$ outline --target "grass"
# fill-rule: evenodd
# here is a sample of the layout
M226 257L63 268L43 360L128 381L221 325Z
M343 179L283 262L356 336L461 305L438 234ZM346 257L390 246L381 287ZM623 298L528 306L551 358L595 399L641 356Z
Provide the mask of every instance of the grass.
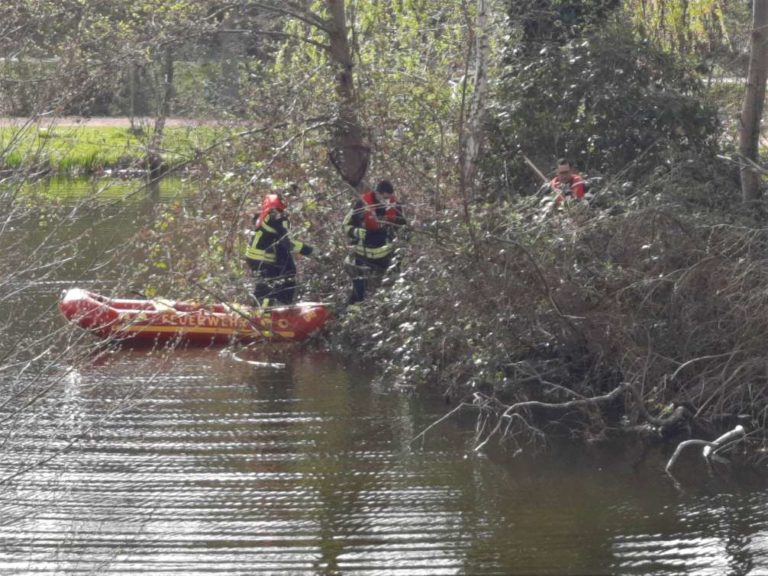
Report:
M69 203L75 201L89 200L102 201L141 202L148 198L153 200L168 201L183 196L188 192L195 189L194 184L183 179L171 177L162 179L159 183L155 195L151 196L142 180L134 179L73 177L55 177L42 179L24 186L21 191L22 196L31 201L40 201L46 204L53 203Z
M87 175L113 168L137 167L145 156L150 134L142 135L122 127L92 126L70 127L25 127L5 126L0 128L0 167L6 169L25 169L46 170L58 175ZM180 162L194 155L195 150L199 150L228 135L228 129L209 126L166 127L162 148L164 160L170 165Z

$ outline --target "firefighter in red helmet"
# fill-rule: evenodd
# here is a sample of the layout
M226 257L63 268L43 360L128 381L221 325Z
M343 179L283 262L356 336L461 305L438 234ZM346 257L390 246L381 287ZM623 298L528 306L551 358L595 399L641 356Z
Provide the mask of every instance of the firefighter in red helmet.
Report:
M296 267L293 255L298 254L308 256L312 254L314 247L291 238L287 227L286 206L280 195L272 193L266 195L263 199L260 212L254 216L254 229L245 253L246 262L256 278L253 294L260 306L265 307L276 303L287 305L294 301L296 289Z

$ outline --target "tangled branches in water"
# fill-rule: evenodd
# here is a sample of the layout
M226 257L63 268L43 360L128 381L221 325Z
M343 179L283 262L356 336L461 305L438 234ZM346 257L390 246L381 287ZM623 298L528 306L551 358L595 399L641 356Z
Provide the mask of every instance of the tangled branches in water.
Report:
M378 337L365 354L390 360L389 369L406 383L422 379L448 383L447 398L461 409L470 407L478 412L477 448L502 438L518 448L541 444L556 436L594 440L630 435L656 441L691 436L713 438L739 424L752 431L746 438L751 459L760 460L765 450L768 419L768 374L764 357L764 336L768 331L768 230L734 224L713 224L690 218L671 208L654 207L618 213L593 208L576 213L562 213L541 221L520 211L512 218L496 208L476 215L486 229L473 246L435 246L430 238L420 239L416 261L404 269L404 276L369 306L382 308L365 327ZM366 334L353 325L345 328L364 343Z

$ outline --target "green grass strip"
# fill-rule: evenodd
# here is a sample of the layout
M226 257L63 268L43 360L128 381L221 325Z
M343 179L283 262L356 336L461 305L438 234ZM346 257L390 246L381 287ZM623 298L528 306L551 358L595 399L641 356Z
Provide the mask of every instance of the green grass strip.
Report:
M55 126L47 128L32 125L23 129L15 126L0 127L0 167L7 169L36 168L41 169L47 168L56 174L92 174L107 168L137 166L145 156L151 134L149 130L143 134L133 133L129 128L100 126ZM183 161L193 156L195 152L232 133L231 129L208 126L172 127L166 129L161 148L164 161L170 165Z

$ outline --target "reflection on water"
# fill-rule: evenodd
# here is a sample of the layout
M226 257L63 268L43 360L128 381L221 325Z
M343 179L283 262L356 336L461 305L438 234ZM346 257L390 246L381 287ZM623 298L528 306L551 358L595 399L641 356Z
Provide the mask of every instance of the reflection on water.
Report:
M66 375L31 433L11 443L18 458L3 458L3 476L29 454L46 456L80 431L82 440L0 493L3 519L0 523L0 573L209 574L765 574L768 568L768 496L762 492L681 494L655 468L637 476L629 464L619 461L610 469L572 457L548 463L508 462L469 455L470 428L449 422L414 450L410 439L444 410L419 399L376 390L368 375L347 368L326 354L278 348L251 353L252 360L285 368L261 368L234 361L228 354L212 350L154 354L142 351L112 353Z
M149 182L142 178L123 179L111 178L79 178L53 177L39 180L24 187L24 193L37 197L48 198L56 201L72 202L82 200L105 202L118 200L125 201L141 202L145 197L151 197L155 200L163 201L170 200L184 192L191 183L177 178L168 177L156 182Z

